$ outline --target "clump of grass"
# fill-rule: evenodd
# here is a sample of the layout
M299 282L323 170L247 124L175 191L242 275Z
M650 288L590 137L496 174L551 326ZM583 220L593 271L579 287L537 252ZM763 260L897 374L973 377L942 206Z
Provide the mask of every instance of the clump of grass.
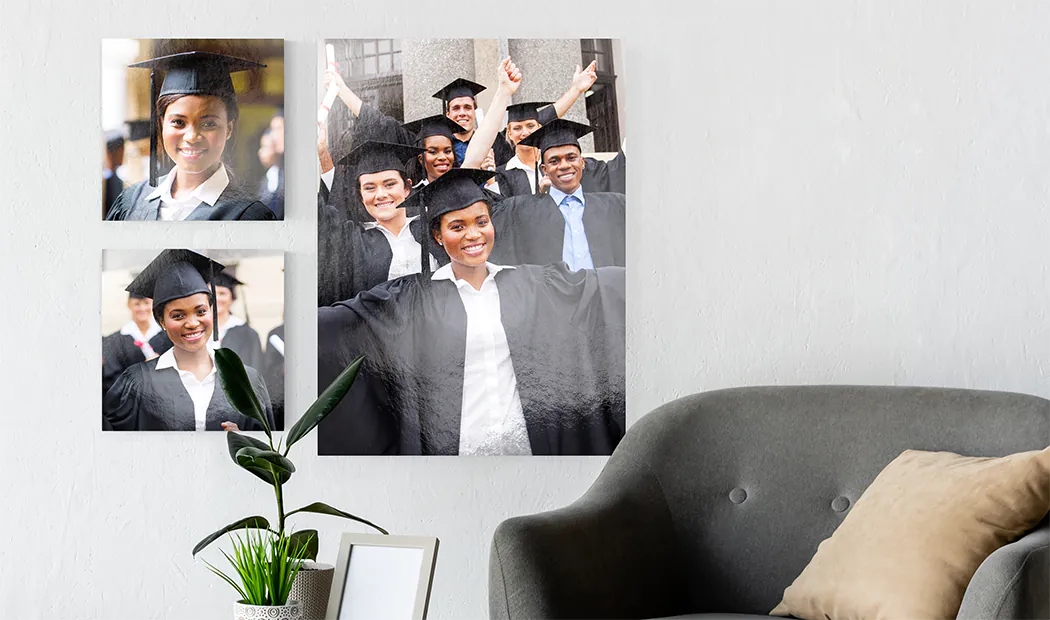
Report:
M233 555L222 552L234 569L239 583L224 572L206 561L208 568L233 587L241 597L240 602L252 605L275 606L285 605L290 594L293 582L305 558L311 538L308 534L306 541L293 541L291 536L275 535L265 530L248 529L243 537L230 534Z

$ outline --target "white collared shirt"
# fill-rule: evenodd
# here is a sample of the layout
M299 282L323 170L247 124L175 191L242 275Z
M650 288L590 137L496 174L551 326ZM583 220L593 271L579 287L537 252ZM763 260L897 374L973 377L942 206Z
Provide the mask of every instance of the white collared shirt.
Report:
M149 327L145 335L140 331L137 325L134 321L130 321L121 327L120 332L122 334L131 336L135 342L135 345L140 349L147 360L151 359L157 355L149 343L149 341L152 337L161 331L160 327L151 316Z
M459 455L531 455L532 451L519 394L508 342L501 318L499 293L494 277L501 270L515 268L486 263L488 274L480 290L475 290L466 280L456 280L450 263L440 268L432 276L432 280L449 280L455 284L466 311L467 321L459 451Z
M195 431L206 431L206 420L208 406L212 398L215 387L216 375L216 368L214 360L214 355L209 347L208 351L212 359L212 371L200 382L192 372L180 369L177 365L173 347L159 357L156 367L157 371L173 367L178 373L181 381L191 399L194 409Z
M229 330L235 327L246 324L244 320L237 316L231 314L224 325L219 327L219 332L218 343L213 338L209 340L209 344L214 343L215 348L221 347L222 340L225 337Z
M272 193L276 191L279 185L279 175L280 173L278 165L274 165L267 169L265 175L267 183L267 190Z
M178 171L178 166L174 167L169 174L165 176L157 187L147 196L147 200L160 199L159 219L167 221L181 221L186 219L194 209L202 203L206 203L210 206L214 206L222 193L227 187L230 181L224 165L220 164L219 168L205 181L194 189L186 198L176 199L172 196L171 188Z
M335 169L334 167L326 172L321 172L321 179L324 183L327 189L330 191L334 181Z
M387 278L389 280L421 272L421 246L411 233L410 224L419 217L415 216L406 219L406 223L399 233L395 235L376 221L363 223L364 230L378 229L384 236L392 252L392 256ZM431 268L436 269L436 261L431 257Z
M535 169L524 164L517 155L516 155L507 162L505 169L508 170L517 169L525 172L531 189L531 194L537 194Z

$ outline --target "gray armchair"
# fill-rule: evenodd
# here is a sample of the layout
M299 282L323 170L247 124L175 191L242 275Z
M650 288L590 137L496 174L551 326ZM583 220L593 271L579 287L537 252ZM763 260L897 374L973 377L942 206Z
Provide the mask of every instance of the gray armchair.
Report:
M941 450L974 456L994 456L1045 448L1050 442L1050 400L1020 394L929 388L816 386L747 388L710 392L683 398L658 408L632 426L588 492L567 508L506 520L495 531L490 560L490 614L493 619L703 617L765 617L814 555L818 543L831 534L881 469L906 449ZM958 619L1050 618L1050 530L1045 520L1033 532L991 554L970 581Z

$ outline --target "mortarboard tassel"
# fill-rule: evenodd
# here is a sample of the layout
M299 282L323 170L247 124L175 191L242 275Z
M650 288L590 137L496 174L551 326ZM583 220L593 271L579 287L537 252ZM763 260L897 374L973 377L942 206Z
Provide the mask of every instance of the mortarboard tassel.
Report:
M152 188L157 186L158 172L158 166L159 162L157 161L158 121L156 112L158 93L156 71L151 69L150 80L150 99L151 103L150 108L150 163L149 184Z

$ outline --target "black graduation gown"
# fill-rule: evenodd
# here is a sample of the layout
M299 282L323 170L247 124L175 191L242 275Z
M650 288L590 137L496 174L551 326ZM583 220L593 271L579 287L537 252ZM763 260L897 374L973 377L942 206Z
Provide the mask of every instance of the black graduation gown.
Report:
M419 274L390 281L331 307L318 309L318 388L325 389L358 353L368 357L349 393L319 427L318 446L319 455L354 454L455 455L459 449L467 315L454 282L432 281ZM502 270L494 277L499 289L501 316L508 341L532 451L535 455L609 455L623 436L625 426L625 359L624 355L625 269L615 268L570 272L563 263L544 267L532 265Z
M505 265L533 264L544 265L562 261L563 253L565 219L553 198L547 194L517 196L503 200L494 211L495 242L489 262ZM584 226L594 267L615 266L626 267L625 228L625 198L623 194L605 193L585 193Z
M258 333L248 325L244 324L230 328L222 337L221 346L231 350L238 355L244 365L258 369L262 367L262 349Z
M136 431L157 430L195 430L195 418L192 400L182 383L177 370L170 368L157 371L158 357L132 366L123 372L106 395L103 410L113 430L132 430ZM207 410L206 430L222 430L221 423L227 421L236 423L241 430L263 430L261 424L237 412L227 400L220 383L216 377L215 388ZM254 368L246 367L247 374L271 424L273 417L269 396L261 376Z
M135 364L146 361L146 357L135 343L134 337L118 332L102 337L102 354L103 358L102 371L102 394L103 398L116 380L126 369ZM108 423L103 415L104 428Z
M203 202L191 212L185 220L275 220L275 214L255 196L230 184L220 195L219 199L213 207ZM148 201L147 197L155 190L145 180L125 189L120 195L107 216L106 220L155 220L159 219L160 196Z
M325 236L323 254L319 257L318 272L318 306L327 306L342 300L350 299L358 294L388 280L389 271L393 253L384 234L376 228L365 229L362 225L354 221L345 221L336 228L330 228L321 233ZM423 226L421 220L416 219L409 223L410 231L417 242L422 243ZM442 251L444 262L448 260Z
M284 166L278 164L278 184L275 190L270 191L268 178L264 175L259 184L259 195L260 201L268 207L273 212L276 219L280 220L284 220L284 202L285 198L284 175Z
M282 324L271 330L268 334L263 359L262 373L270 396L275 422L275 429L283 430L285 422L284 417L284 405L285 357L282 350L278 350L273 341L275 338L284 343L284 325Z
M124 189L124 182L114 172L108 179L104 179L103 206L103 219L105 219L114 204Z
M587 157L585 167L581 179L581 184L585 193L606 192L614 191L609 164L603 161ZM508 170L504 164L496 169L501 196L507 198L515 196L532 194L532 188L528 178L534 174L517 168Z

